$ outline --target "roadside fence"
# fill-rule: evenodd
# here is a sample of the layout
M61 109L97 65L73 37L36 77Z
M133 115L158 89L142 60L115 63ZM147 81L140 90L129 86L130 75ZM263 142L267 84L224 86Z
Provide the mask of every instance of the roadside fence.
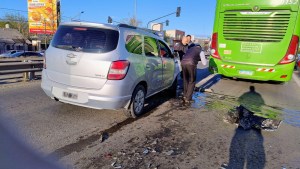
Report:
M23 73L23 79L24 81L33 80L35 77L35 72L39 72L42 71L43 67L44 57L25 57L27 58L9 59L0 59L0 77L1 75L16 74Z

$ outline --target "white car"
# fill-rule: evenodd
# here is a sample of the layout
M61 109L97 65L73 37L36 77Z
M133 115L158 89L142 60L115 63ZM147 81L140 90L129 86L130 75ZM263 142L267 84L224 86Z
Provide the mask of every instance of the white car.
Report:
M49 47L45 53L45 62L42 77L41 87L48 96L58 101L81 106L98 109L117 109L124 108L127 115L136 117L142 114L146 98L163 90L171 88L176 90L177 75L179 72L178 64L173 55L168 45L158 36L147 30L122 24L117 26L104 24L78 22L62 23L56 33Z

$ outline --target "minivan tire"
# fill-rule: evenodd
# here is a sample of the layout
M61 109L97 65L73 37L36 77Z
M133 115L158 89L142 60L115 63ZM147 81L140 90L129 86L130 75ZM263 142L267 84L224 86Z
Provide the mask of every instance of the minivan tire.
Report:
M125 114L126 115L133 118L136 118L142 115L143 113L145 101L146 92L144 86L140 85L138 85L135 89L132 95L130 108L128 110L124 110L126 111Z

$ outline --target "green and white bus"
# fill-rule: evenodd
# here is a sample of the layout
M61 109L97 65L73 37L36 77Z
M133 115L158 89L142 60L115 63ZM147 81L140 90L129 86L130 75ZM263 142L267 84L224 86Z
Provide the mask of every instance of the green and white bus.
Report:
M208 69L212 72L221 74L228 77L266 81L278 81L285 82L291 79L295 64L295 58L297 54L300 30L300 19L299 0L217 0L215 20L211 44L211 55Z

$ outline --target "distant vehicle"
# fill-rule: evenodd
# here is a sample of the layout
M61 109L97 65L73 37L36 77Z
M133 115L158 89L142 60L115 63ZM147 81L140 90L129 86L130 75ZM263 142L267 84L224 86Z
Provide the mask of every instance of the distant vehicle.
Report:
M140 116L143 112L145 99L165 89L173 89L172 91L175 95L176 89L177 75L179 71L178 65L169 47L163 39L148 30L143 29L123 24L114 25L80 22L65 23L60 25L49 47L45 53L45 61L43 70L41 87L48 96L58 101L81 106L98 109L116 109L125 108L125 114L134 117Z
M274 81L285 82L291 80L298 48L300 31L300 15L299 0L253 0L249 1L243 0L238 1L228 0L217 0L216 12L212 38L211 47L211 54L209 68L210 72L221 74L225 76L232 77L265 81Z
M8 51L0 55L0 58L7 58L11 57L11 55L17 52L22 52L19 50L12 50Z
M295 70L299 70L300 68L300 54L298 54L297 57L295 66Z
M43 55L41 53L37 52L29 51L25 51L27 52L17 52L13 54L10 55L11 58L22 57L42 57Z
M44 56L45 51L40 51L39 53Z

